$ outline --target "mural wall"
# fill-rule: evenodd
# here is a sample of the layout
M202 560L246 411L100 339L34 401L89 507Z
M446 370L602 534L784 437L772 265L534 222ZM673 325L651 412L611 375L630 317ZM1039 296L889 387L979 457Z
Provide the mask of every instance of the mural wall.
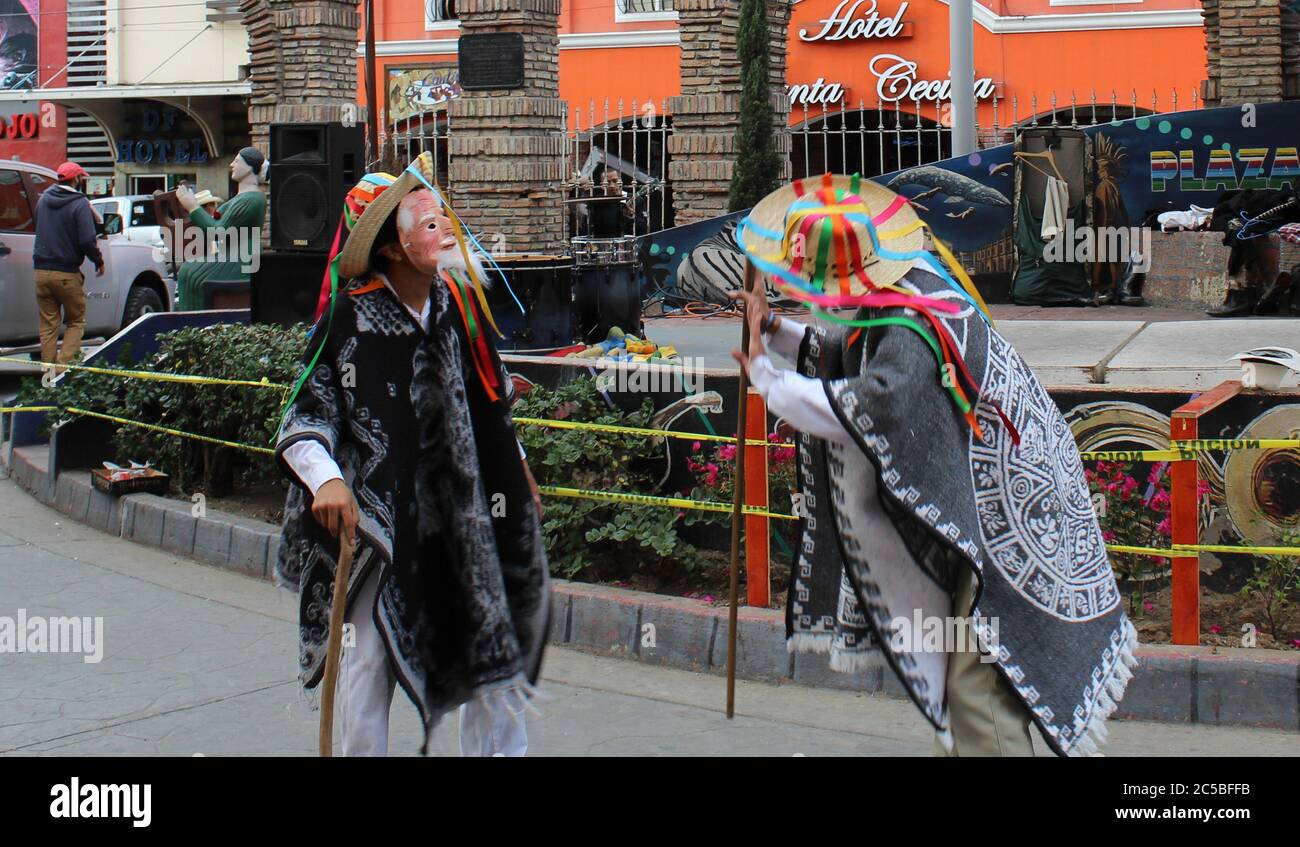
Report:
M1300 137L1300 100L1258 105L1186 111L1110 122L1082 129L1091 138L1094 164L1091 185L1093 222L1116 226L1138 226L1148 212L1212 206L1223 192L1235 189L1294 189L1300 185ZM1005 144L964 156L872 177L909 198L935 234L949 244L991 302L1003 302L1011 267L1012 199L1014 195L1013 145ZM733 236L738 214L644 236L641 251L645 270L653 286L710 301L725 302L725 292L739 287L743 263Z

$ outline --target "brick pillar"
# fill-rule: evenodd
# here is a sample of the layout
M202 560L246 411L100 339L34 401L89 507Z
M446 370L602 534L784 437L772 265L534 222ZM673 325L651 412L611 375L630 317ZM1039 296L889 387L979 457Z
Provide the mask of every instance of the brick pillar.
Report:
M1294 2L1285 2L1281 13L1282 73L1283 90L1282 95L1284 99L1300 99L1300 5Z
M450 103L450 190L456 211L489 250L506 253L553 252L563 247L563 167L564 141L563 104L558 95L559 55L558 20L562 0L461 0L458 7L462 35L514 32L524 35L524 86L514 90L465 91Z
M1290 44L1283 48L1284 15L1278 0L1202 0L1207 30L1207 71L1206 104L1211 106L1274 102L1287 96L1287 78L1291 79L1289 96L1295 96L1297 48ZM1295 12L1288 11L1286 29L1291 41L1295 40ZM1284 74L1284 54L1290 61L1290 75Z
M670 165L676 224L682 225L725 214L735 155L734 136L739 125L740 67L736 46L740 0L677 0L681 46L681 96L668 99L673 116L673 132L669 139ZM789 177L790 134L788 128L789 103L786 93L787 40L791 5L785 0L767 3L771 41L770 62L777 150L786 160L783 177Z
M360 25L359 3L342 0L243 0L239 6L244 24L249 31L250 75L253 85L249 113L253 145L269 154L269 126L279 122L326 122L364 119L364 109L357 105L357 35Z

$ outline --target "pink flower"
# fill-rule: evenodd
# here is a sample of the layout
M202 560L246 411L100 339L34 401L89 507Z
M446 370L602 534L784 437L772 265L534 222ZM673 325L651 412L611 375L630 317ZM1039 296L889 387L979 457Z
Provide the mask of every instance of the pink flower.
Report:
M1203 480L1198 480L1197 487L1197 493L1198 497L1206 497L1210 492L1210 486L1208 482Z
M1155 485L1160 483L1164 476L1164 465L1161 463L1153 466L1148 475L1148 483Z
M718 458L724 461L734 461L736 455L737 449L735 445L724 445L718 449Z
M1118 484L1114 482L1110 482L1105 484L1105 490L1109 493L1115 493L1118 488Z
M1300 639L1292 639L1290 643L1292 647L1300 648Z
M1150 600L1145 600L1143 604L1145 611L1149 612L1154 610L1154 605Z
M1115 532L1108 530L1104 530L1102 533L1104 541L1111 542L1115 540Z
M1209 632L1216 635L1222 633L1222 628L1219 624L1215 624L1209 627Z
M1150 501L1151 508L1157 511L1163 512L1167 511L1170 501L1169 493L1162 489L1157 491Z
M706 594L699 598L704 602L708 604L712 605L716 603L716 598L712 595Z
M1124 480L1121 486L1121 494L1124 498L1128 498L1137 487L1138 485L1137 481L1132 476L1125 476Z
M702 444L698 441L694 441L692 447L692 452L698 453L702 448Z
M716 486L718 481L719 469L717 465L710 462L706 467L707 469L707 474L706 481L709 486Z

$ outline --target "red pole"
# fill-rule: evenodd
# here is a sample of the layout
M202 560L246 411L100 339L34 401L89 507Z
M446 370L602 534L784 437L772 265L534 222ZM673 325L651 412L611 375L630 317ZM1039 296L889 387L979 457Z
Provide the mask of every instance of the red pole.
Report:
M762 516L745 515L745 537L747 588L747 605L766 609L771 602L769 565L770 547L770 519ZM768 450L766 446L743 446L745 466L745 504L767 511L769 503ZM766 407L762 396L752 388L748 391L745 440L766 441Z
M1172 643L1180 645L1199 645L1200 631L1199 602L1199 555L1191 554L1172 558ZM1170 502L1171 539L1174 544L1199 544L1198 453L1187 451L1186 458L1172 463ZM1178 441L1193 441L1199 437L1199 418L1235 397L1242 389L1241 382L1233 380L1225 382L1203 393L1174 411L1171 417L1171 439L1176 449Z
M1172 643L1179 645L1199 645L1199 555L1193 554L1172 558ZM1188 458L1173 462L1171 467L1170 512L1172 542L1176 544L1197 544L1199 537L1199 514L1197 493L1198 465L1196 453L1187 453ZM1176 447L1178 441L1195 440L1198 436L1198 421L1196 417L1176 417L1171 418L1171 438Z

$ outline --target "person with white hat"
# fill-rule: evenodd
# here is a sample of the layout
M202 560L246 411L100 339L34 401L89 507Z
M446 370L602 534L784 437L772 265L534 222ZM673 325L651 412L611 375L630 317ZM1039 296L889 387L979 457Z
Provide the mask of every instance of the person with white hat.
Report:
M978 292L942 242L932 241L942 260L925 249L926 228L906 198L859 176L829 175L788 184L759 202L737 228L737 240L749 261L786 295L809 306L819 320L806 326L771 312L761 291L738 294L750 326L750 348L734 353L773 412L799 430L799 472L803 536L786 603L789 649L829 654L831 670L855 672L886 662L936 732L936 753L964 756L1034 755L1029 726L1034 723L1057 755L1095 754L1135 665L1136 631L1125 615L1070 429L1040 382L993 326ZM795 371L777 370L766 353L769 347L797 364Z
M443 717L460 708L462 755L523 756L528 745L524 715L540 671L550 608L548 568L541 536L541 501L514 432L509 406L514 392L489 335L492 319L482 296L481 270L464 233L434 186L431 156L427 152L400 175L370 174L349 193L327 276L328 299L311 337L302 378L283 418L275 453L293 484L287 500L277 571L279 583L299 590L300 602L300 681L313 690L322 679L339 542L357 545L344 613L354 635L342 654L338 693L343 755L386 755L389 711L397 684L418 707L426 740Z

